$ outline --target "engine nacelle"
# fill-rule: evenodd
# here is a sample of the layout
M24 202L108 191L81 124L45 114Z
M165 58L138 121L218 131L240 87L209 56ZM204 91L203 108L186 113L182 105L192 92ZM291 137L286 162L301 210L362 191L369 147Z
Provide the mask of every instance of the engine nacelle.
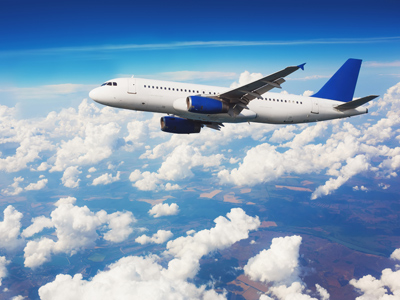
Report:
M229 109L229 105L226 103L212 98L197 96L190 96L186 98L186 100L187 108L189 112L205 114L210 114L227 113Z
M191 120L176 117L168 116L164 116L166 117L162 117L160 121L161 125L161 130L165 132L181 134L199 133L201 129L202 125L201 123Z

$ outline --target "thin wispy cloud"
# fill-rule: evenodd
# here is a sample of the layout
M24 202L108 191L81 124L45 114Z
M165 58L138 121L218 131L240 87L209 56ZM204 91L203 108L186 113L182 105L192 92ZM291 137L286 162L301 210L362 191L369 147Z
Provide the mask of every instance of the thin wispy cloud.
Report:
M395 36L393 37L381 37L359 38L343 38L321 39L300 40L282 41L190 41L163 43L145 44L129 44L107 45L103 45L76 47L43 48L41 49L29 49L10 51L0 51L0 56L4 57L26 55L52 55L70 53L95 52L110 52L117 51L140 50L158 50L173 49L196 48L236 47L270 46L284 46L307 45L341 44L360 44L383 43L397 42L400 41L400 36Z
M67 95L75 93L85 92L86 93L98 85L94 85L74 84L68 83L66 84L49 85L45 85L34 87L10 87L4 88L0 87L0 94L10 94L14 95L18 99L45 99L52 98L58 96Z
M400 61L385 62L369 61L370 62L365 62L364 66L365 65L367 67L400 67Z
M144 75L140 77L152 79L166 80L179 81L192 81L190 80L204 81L218 79L234 79L239 75L234 72L230 72L202 71L177 71L173 72L166 72L160 73L153 75Z
M287 80L296 81L305 81L318 79L329 78L332 76L326 75L311 75L313 76L309 76L298 78L286 78Z
M399 77L400 79L400 74L379 74L379 76L386 76L395 77Z

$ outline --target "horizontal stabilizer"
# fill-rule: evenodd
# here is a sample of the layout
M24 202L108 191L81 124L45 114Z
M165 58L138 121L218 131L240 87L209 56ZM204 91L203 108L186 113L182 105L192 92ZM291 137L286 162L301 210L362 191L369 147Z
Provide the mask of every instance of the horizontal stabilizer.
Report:
M335 108L340 111L345 111L347 110L356 108L378 97L377 95L371 95L369 96L368 96L361 98L336 106Z

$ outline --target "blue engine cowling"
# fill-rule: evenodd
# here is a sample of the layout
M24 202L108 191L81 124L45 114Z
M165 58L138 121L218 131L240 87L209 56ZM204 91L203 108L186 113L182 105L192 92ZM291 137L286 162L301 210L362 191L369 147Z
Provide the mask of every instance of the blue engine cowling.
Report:
M165 132L182 134L199 133L201 129L202 125L200 122L198 122L191 120L176 117L166 116L162 117L160 121L161 125L161 130Z
M205 114L210 114L227 113L229 109L229 105L228 104L218 100L212 98L197 96L190 96L186 98L187 108L189 112Z

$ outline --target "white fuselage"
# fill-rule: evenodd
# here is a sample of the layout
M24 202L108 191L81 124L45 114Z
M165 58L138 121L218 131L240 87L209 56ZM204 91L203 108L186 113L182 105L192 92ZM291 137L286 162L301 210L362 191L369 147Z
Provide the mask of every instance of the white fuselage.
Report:
M133 78L119 78L108 81L111 85L105 84L91 91L89 95L96 102L113 107L143 111L156 112L174 115L189 119L210 122L228 122L232 123L245 122L254 122L278 124L313 122L347 117L367 113L367 109L363 107L341 111L334 108L344 102L332 100L279 93L272 93L268 92L262 95L262 99L253 99L248 105L248 109L243 109L239 115L233 117L227 113L213 114L204 114L188 112L186 102L186 97L196 95L208 97L215 96L228 90L228 88L147 79Z

